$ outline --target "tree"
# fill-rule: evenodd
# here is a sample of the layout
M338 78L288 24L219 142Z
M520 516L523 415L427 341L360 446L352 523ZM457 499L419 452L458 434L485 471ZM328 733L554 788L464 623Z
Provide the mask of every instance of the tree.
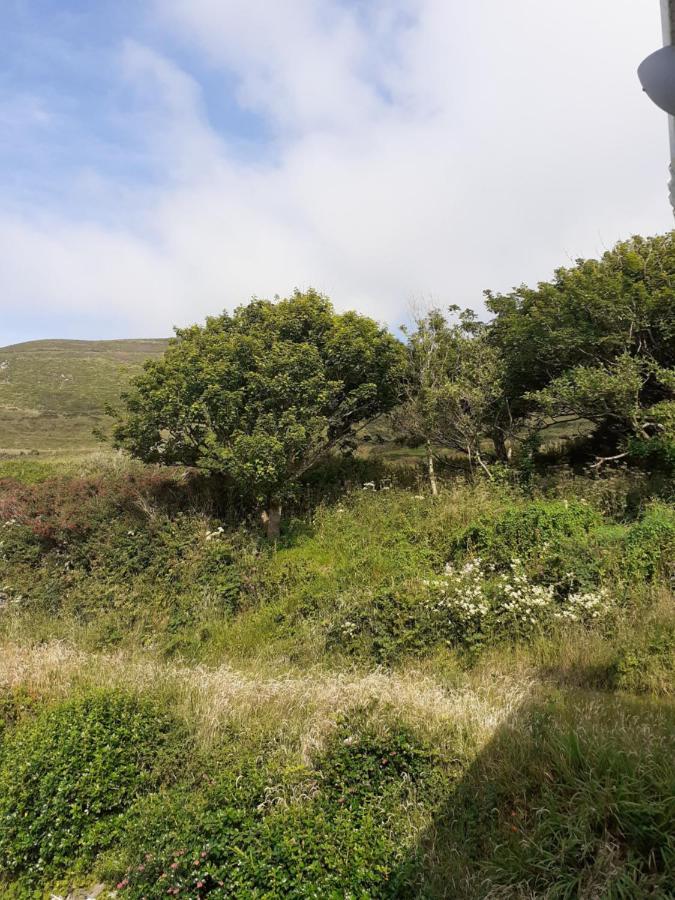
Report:
M277 302L256 299L229 314L208 318L205 324L178 330L163 358L149 361L123 398L125 408L114 429L114 443L144 461L195 466L229 480L261 506L270 538L278 534L282 503L303 474L362 426L397 403L406 361L402 344L371 319L352 312L337 314L329 300L312 289Z
M663 371L675 367L675 231L665 235L649 238L636 237L618 244L598 260L577 260L573 267L557 269L553 281L540 283L536 288L521 287L508 294L486 293L488 309L496 315L490 327L490 340L501 352L505 363L504 383L509 415L535 429L542 426L541 419L531 417L542 411L564 408L593 411L592 419L601 431L614 431L615 441L620 435L619 421L629 422L630 417L617 414L617 404L609 403L602 414L602 401L596 404L552 402L554 394L563 391L570 400L570 379L576 380L580 398L581 380L595 377L598 389L609 399L607 378L628 364L617 362L625 356L644 362L636 368L653 373L640 382L639 405L646 408L664 398L663 384L654 374L656 365ZM634 370L630 379L641 378ZM540 393L552 385L547 394Z
M478 466L491 476L482 454L481 445L484 438L491 436L501 415L503 368L500 352L490 343L488 327L478 321L470 310L460 313L456 322L448 322L440 310L434 310L417 319L414 330L408 333L409 374L405 390L406 400L396 412L397 424L411 436L424 442L427 450L427 462L432 492L437 493L432 447L439 446L461 452L467 456L471 470ZM457 315L459 308L451 305L450 312Z
M549 383L548 387L529 395L548 416L571 416L586 420L615 432L620 443L629 446L632 439L642 445L655 439L671 441L673 436L673 420L675 416L675 369L665 369L651 359L625 353L605 366L579 366L571 369ZM626 450L609 459L617 459L629 455ZM596 465L600 465L607 460L600 457ZM654 404L655 395L663 398Z

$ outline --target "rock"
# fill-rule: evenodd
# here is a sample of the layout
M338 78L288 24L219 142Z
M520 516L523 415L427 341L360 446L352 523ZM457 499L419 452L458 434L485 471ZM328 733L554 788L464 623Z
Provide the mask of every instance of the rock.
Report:
M65 899L65 900L96 900L106 891L106 885L99 883L90 888L79 888L69 893ZM64 900L63 898L52 895L51 900ZM110 897L114 896L113 892L108 892L107 896Z

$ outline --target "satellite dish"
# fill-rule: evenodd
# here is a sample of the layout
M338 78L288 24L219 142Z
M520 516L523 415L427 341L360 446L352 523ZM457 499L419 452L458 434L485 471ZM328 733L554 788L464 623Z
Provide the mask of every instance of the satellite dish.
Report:
M638 68L638 76L644 90L654 103L670 115L675 116L675 46L670 45L662 48L647 57Z

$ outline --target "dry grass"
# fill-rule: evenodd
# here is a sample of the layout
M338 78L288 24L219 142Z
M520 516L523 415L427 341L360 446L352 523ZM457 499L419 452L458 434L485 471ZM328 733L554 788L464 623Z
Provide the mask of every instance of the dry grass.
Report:
M357 707L369 706L375 719L383 723L395 716L436 740L451 734L454 748L473 754L488 742L497 729L526 701L536 687L534 677L495 677L487 673L478 679L466 676L465 683L453 688L446 687L431 675L415 670L394 673L376 670L369 673L312 671L299 675L293 672L265 673L255 677L227 666L215 668L181 666L127 653L89 654L63 642L31 646L6 641L0 645L0 691L20 689L38 698L63 699L74 691L102 687L117 687L148 695L158 695L189 722L199 741L206 746L213 745L226 729L235 729L244 739L273 734L288 744L300 745L305 755L321 745L338 717Z

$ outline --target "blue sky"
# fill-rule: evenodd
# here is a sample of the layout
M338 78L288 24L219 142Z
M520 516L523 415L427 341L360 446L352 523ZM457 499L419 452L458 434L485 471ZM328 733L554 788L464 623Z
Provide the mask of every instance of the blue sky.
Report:
M627 234L661 232L673 226L665 189L667 149L665 118L641 94L634 69L661 40L657 4L633 0L471 0L290 0L274 5L267 0L4 0L0 8L0 344L43 337L156 336L257 295L283 294L311 284L329 293L340 308L356 307L396 326L415 304L454 302L480 309L482 292L547 277L555 266L581 255L595 255Z

